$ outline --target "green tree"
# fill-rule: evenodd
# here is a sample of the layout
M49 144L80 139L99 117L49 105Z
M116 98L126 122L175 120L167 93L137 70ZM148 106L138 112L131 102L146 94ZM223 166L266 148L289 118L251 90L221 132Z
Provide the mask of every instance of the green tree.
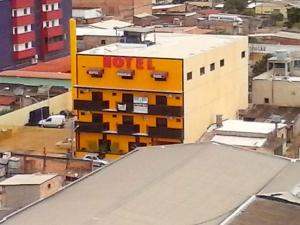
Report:
M267 71L267 64L268 58L272 57L272 55L271 54L268 54L264 55L262 59L260 61L256 62L253 68L253 77L257 76Z
M246 0L226 0L225 4L224 5L224 9L230 13L239 13L243 12L246 8L248 4L248 1Z
M288 20L287 25L289 28L293 27L294 24L300 23L300 9L298 8L290 8L287 10L287 14Z

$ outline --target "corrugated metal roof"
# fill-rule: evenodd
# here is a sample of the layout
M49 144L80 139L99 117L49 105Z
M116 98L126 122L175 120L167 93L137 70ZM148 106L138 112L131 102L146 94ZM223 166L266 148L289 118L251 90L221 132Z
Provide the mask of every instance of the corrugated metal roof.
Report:
M287 160L231 147L212 144L188 144L186 145L179 145L148 147L132 153L87 177L45 200L15 215L3 222L3 225L82 225L86 224L97 225L157 225L186 225L199 224L206 221L205 225L217 225L237 207L264 187L266 183L290 162Z
M16 101L16 98L15 97L7 96L0 96L0 105L4 106L8 106L12 104Z
M71 60L70 56L65 56L67 57L63 57L56 59L44 62L40 62L34 65L30 66L20 69L22 71L29 71L48 72L54 72L69 73L71 70Z
M49 79L53 79L70 80L71 78L71 77L70 73L51 72L46 72L30 71L12 70L8 70L0 72L0 77L13 77L32 78Z

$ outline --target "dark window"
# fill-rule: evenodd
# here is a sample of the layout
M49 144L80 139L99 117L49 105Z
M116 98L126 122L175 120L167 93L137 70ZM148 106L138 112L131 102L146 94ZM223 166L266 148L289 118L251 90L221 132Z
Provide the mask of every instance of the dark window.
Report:
M52 188L51 187L51 184L50 183L47 185L48 189Z
M106 40L101 40L101 45L105 45L106 44Z
M269 102L269 98L264 98L264 101L267 105Z
M214 71L215 69L215 63L211 63L210 66L210 71Z
M45 38L45 43L48 44L59 42L65 40L65 39L64 35L60 35L56 36L47 38ZM49 22L47 26L48 28L49 26Z
M224 59L221 59L220 62L220 67L222 67L226 64L225 63Z
M116 96L118 94L116 93L112 93L112 96Z
M201 67L200 70L200 75L204 75L205 73L205 67Z
M181 119L176 119L176 122L181 122Z
M95 123L102 123L103 122L103 118L102 114L92 114L92 122Z
M82 112L79 114L84 115L85 115L85 112Z
M103 93L101 92L92 92L92 101L102 101L103 99Z
M115 114L113 114L112 117L115 118L118 116Z
M132 125L133 123L133 116L123 116L122 120L123 118L123 124L127 124Z
M246 54L245 50L244 52L243 50L241 53L241 58L245 58Z
M176 96L176 100L180 100L181 98L178 96Z
M122 97L122 101L125 103L133 103L133 94L123 94Z
M192 72L188 72L187 75L187 80L191 80L192 78Z
M156 104L159 105L167 105L167 97L165 96L156 96Z
M159 127L167 127L167 119L165 118L156 118L156 126Z

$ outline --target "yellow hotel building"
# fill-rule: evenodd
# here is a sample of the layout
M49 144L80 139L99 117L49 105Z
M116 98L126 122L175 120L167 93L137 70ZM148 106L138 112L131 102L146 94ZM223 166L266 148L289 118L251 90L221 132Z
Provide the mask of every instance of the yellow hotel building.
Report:
M76 126L77 156L87 152L101 152L111 154L124 154L138 146L143 146L195 142L215 120L216 114L222 114L224 118L235 118L239 109L247 108L248 84L248 46L247 37L233 36L200 35L165 33L144 33L130 29L124 33L123 43L117 43L77 53L73 78L74 109L78 111L78 120Z

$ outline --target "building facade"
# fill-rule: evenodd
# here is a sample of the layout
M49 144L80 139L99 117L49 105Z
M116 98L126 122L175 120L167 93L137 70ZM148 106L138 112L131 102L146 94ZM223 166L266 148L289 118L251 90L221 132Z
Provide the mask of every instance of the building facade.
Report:
M260 75L253 78L252 85L252 102L255 104L267 104L279 106L292 107L300 107L300 94L299 90L300 86L300 52L295 52L289 53L285 50L279 50L275 52L275 56L268 59L267 65L268 71Z
M140 14L143 13L147 13L152 14L152 0L92 0L86 1L88 0L72 0L73 6L73 8L101 8L103 12L106 16L113 16L117 18L128 20L132 20L134 15Z
M0 2L1 13L0 18L0 48L3 52L0 56L0 70L16 68L36 63L40 60L42 61L66 55L69 53L68 34L68 22L71 17L72 9L71 0L5 0Z
M138 146L158 145L196 141L206 130L209 125L214 123L216 114L222 114L227 118L235 118L237 111L247 107L247 40L243 37L228 37L208 35L174 34L156 33L154 42L148 40L138 43L118 43L85 51L77 54L77 71L73 74L74 96L74 108L78 113L78 120L76 124L78 154L83 152L100 151L120 154L128 152ZM130 37L126 37L126 30L124 40L130 41Z

